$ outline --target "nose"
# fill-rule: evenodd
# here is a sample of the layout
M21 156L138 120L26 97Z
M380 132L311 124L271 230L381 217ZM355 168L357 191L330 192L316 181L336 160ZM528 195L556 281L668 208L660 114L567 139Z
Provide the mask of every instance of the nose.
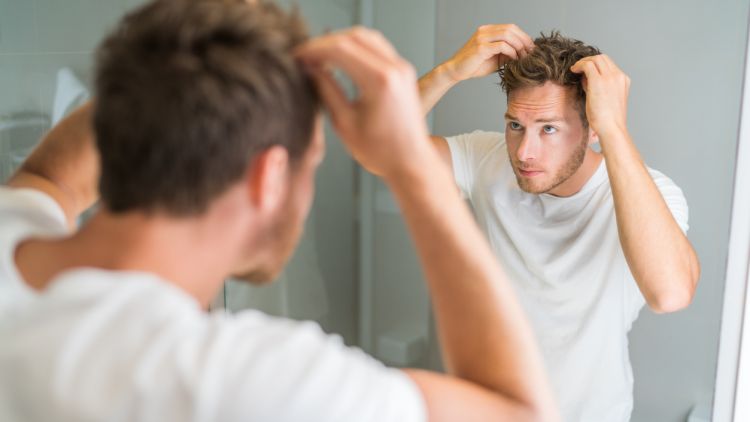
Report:
M539 159L540 147L540 140L532 135L529 135L529 131L526 131L523 135L516 154L519 161L524 162L533 161Z

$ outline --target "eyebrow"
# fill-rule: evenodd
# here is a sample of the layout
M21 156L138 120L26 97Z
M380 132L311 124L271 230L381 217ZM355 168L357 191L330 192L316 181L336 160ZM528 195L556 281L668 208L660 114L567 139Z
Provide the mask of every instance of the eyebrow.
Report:
M544 123L561 122L565 120L561 117L552 115L554 116L546 116L542 118L537 119L533 122L538 123ZM518 120L518 118L506 112L504 117L508 120Z

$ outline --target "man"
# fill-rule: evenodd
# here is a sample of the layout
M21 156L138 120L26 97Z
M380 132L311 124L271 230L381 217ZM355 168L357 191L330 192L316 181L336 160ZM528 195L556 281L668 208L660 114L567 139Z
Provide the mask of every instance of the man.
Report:
M613 62L595 48L556 33L533 40L515 25L489 25L481 27L460 51L418 81L425 114L429 111L452 86L463 80L487 75L498 70L508 103L504 133L478 132L447 138L432 137L437 149L453 170L455 181L474 209L478 221L500 261L507 270L538 337L565 421L629 421L632 405L632 372L629 360L627 334L644 303L657 313L678 311L690 303L699 277L698 259L686 236L689 209L680 189L666 176L645 166L628 133L626 119L629 79ZM590 147L598 141L601 153Z
M351 421L558 420L531 332L501 270L450 180L450 174L429 142L419 106L414 69L375 31L355 29L306 42L301 20L266 2L248 3L237 0L158 0L127 16L98 52L95 103L81 108L52 131L0 193L0 289L5 300L0 307L0 421L87 420L180 421ZM234 273L259 283L277 276L297 242L313 196L314 173L325 152L314 80L336 128L355 159L390 185L401 206L422 259L436 311L448 375L390 368L322 333L317 325L272 318L253 311L231 315L204 311L227 277ZM348 101L328 71L341 68L357 85L359 97ZM79 231L71 230L78 215L96 200L97 178L101 209Z

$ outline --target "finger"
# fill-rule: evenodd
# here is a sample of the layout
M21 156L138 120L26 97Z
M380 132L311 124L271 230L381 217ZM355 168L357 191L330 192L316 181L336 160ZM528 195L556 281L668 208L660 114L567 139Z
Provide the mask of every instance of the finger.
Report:
M389 68L393 65L369 51L361 48L351 39L351 35L345 32L330 35L309 41L295 52L298 58L309 65L316 66L324 65L330 68L331 66L341 69L352 79L362 95L369 95L376 87L372 81L382 73L382 69Z
M401 58L400 57L397 51L391 43L383 36L381 32L361 27L356 27L351 33L353 38L361 47L366 48L372 53L382 57L384 59L395 61Z
M534 49L535 45L533 39L519 27L513 24L514 25L510 25L510 30L514 32L518 38L522 41L525 49L528 54Z
M572 66L570 70L575 73L582 73L590 79L599 76L600 74L599 70L595 63L593 62L591 57L585 57L577 62Z
M515 60L519 58L517 50L505 41L499 41L488 44L488 48L491 53L495 55L501 54L506 56L513 60Z
M505 25L490 26L487 31L496 35L494 36L502 36L501 32L506 31L514 36L514 39L520 40L520 45L513 45L519 51L530 52L536 46L530 36L524 32L521 28L514 24L509 24Z
M514 32L507 26L503 26L502 28L494 28L490 30L484 30L477 40L481 43L492 43L504 41L516 51L516 57L520 57L526 55L526 46L520 36Z
M613 64L609 58L605 55L601 54L599 55L593 56L592 62L593 60L602 75L612 73L613 69Z
M317 87L319 93L325 106L328 110L334 123L346 118L344 116L348 114L351 109L351 103L347 98L343 89L335 79L329 70L320 67L310 68L309 72L313 78Z
M614 61L612 58L607 55L602 55L602 60L607 63L607 65L610 71L614 73L619 73L625 75L623 76L627 76L622 70Z

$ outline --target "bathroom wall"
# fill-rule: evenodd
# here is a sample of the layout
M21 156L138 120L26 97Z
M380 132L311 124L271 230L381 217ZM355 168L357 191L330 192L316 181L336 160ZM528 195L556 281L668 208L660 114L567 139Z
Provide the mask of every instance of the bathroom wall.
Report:
M79 80L83 89L90 87L92 58L92 53L99 41L126 10L138 5L141 0L0 0L0 182L8 177L21 161L26 154L52 123L54 104L57 97L59 110L64 110L66 105L76 105L74 88L67 87L67 97L58 86L58 73L62 68L70 71L69 76Z
M125 11L141 3L141 0L0 0L0 93L0 116L21 111L31 111L50 114L55 92L55 73L62 67L69 67L86 83L90 82L91 76L92 53L98 43Z

